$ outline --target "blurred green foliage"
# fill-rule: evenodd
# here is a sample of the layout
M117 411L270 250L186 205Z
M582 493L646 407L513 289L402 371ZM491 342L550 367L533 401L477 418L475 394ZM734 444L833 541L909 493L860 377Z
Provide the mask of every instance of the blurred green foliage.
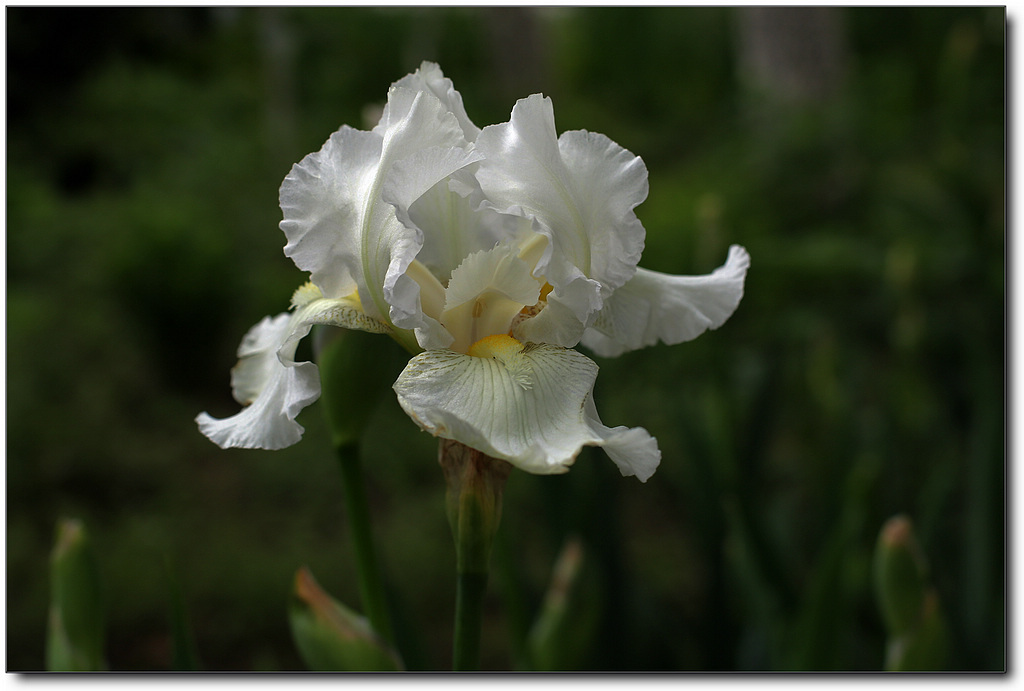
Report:
M306 564L342 602L359 601L337 470L320 410L303 413L304 442L283 452L220 451L195 430L195 413L232 414L228 375L240 337L264 315L282 311L304 277L283 254L276 191L288 169L344 123L365 128L364 108L383 102L388 84L432 58L452 77L477 125L506 121L514 99L542 90L553 98L559 128L601 131L646 160L651 194L637 212L649 232L643 265L671 273L706 273L723 262L729 243L745 244L754 258L741 307L724 327L685 345L656 347L601 362L597 401L607 423L646 426L659 440L664 462L648 484L622 478L601 452L585 452L565 477L511 476L507 488L483 630L484 669L519 666L555 560L568 535L579 535L601 624L581 669L662 670L879 670L884 664L886 633L871 584L871 553L881 524L896 512L911 516L949 623L953 670L1000 670L1005 668L1005 14L1001 8L838 9L846 58L842 79L829 97L794 101L759 92L745 79L736 44L743 11L722 8L476 9L7 8L7 669L43 669L48 599L48 553L59 516L80 515L90 530L106 594L109 667L116 670L170 669L173 647L164 564L172 560L199 654L208 670L303 669L290 638L286 606L293 573ZM363 446L374 526L395 603L399 645L409 669L446 669L450 656L454 558L435 446L387 396L368 421Z

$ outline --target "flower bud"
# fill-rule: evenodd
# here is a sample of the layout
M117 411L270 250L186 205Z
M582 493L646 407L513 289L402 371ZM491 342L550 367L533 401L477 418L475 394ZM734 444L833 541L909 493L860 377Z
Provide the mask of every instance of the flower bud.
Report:
M897 516L890 519L881 530L876 549L874 562L876 593L889 636L886 655L886 669L890 671L939 670L945 666L948 640L946 626L937 592L928 582L926 560L915 538L910 520L904 516Z
M446 498L448 518L456 542L458 569L459 573L471 573L486 574L491 546L500 521L503 490L512 466L505 461L489 457L481 452L453 440L441 439L439 447L439 461L445 476L447 487Z
M46 652L47 670L78 672L104 670L103 651L104 626L98 569L86 531L81 521L73 519L65 519L58 524L56 542L51 557L51 595Z
M914 536L911 522L904 516L897 516L890 519L883 527L880 533L875 554L875 578L877 595L887 629L892 633L903 633L913 628L918 624L921 614L926 583L926 562Z
M294 641L304 661L312 671L400 671L402 664L396 653L387 646L372 629L368 621L332 598L319 586L308 569L302 568L297 573L289 610L289 617Z

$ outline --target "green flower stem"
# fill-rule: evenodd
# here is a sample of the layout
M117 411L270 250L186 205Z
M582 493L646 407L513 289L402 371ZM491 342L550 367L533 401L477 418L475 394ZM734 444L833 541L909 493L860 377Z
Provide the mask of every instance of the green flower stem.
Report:
M453 650L453 671L474 671L480 668L480 642L483 619L483 605L488 576L490 551L500 518L503 487L512 468L507 462L491 458L476 450L451 440L442 440L439 449L439 462L444 472L447 485L446 497L448 518L456 544L457 579L455 623Z
M336 446L342 477L342 483L349 522L351 539L355 553L360 592L364 612L376 633L390 645L394 644L393 629L384 587L384 583L378 563L371 533L370 515L357 442Z
M488 576L486 573L459 572L457 578L456 605L453 656L453 671L477 671L480 665L480 644L483 616L483 604Z

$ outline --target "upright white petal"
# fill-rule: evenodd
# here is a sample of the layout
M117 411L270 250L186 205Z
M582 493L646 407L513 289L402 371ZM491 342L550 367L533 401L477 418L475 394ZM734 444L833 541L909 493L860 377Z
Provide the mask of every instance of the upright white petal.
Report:
M502 214L484 205L485 200L473 173L474 164L457 171L408 204L403 198L396 201L396 213L403 222L421 231L423 235L423 246L416 258L430 269L441 282L447 284L452 272L469 254L489 250L501 242L522 243L536 235L531 221L520 216ZM396 172L403 168L396 165Z
M246 334L238 350L239 362L232 371L232 386L234 399L246 406L236 415L223 419L215 419L205 412L198 415L196 421L202 433L223 448L248 448L281 449L299 441L304 429L295 419L301 410L316 400L321 395L318 368L311 362L295 363L294 356L299 341L308 334L313 324L326 324L385 334L390 327L364 314L355 295L340 299L322 299L307 291L295 311L264 318Z
M726 263L710 274L702 276L673 276L639 268L633 279L612 294L592 325L584 334L582 343L599 355L607 357L616 356L624 352L652 345L660 341L670 345L694 339L708 329L718 328L733 314L743 296L745 276L750 264L750 256L744 248L734 244L729 251Z
M437 182L473 160L457 119L432 93L393 86L380 122L371 133L344 127L330 137L322 149L295 165L281 186L280 199L284 217L281 227L289 241L284 251L300 268L311 272L313 280L328 297L340 297L357 289L369 316L388 321L393 319L389 296L406 301L419 290L403 274L421 247L421 239L415 230L399 222L393 206L381 197L388 173L396 163L415 156L414 175L404 175L405 185L393 189L407 195L424 192ZM407 306L403 301L394 317L409 321Z
M644 244L644 230L632 209L646 198L648 189L646 168L640 159L602 135L583 131L567 132L557 139L551 100L536 94L517 102L508 123L484 128L477 140L477 148L487 156L476 173L485 194L498 210L525 215L540 220L539 231L551 239L536 270L552 284L556 297L575 312L580 322L586 322L593 310L600 307L602 299L629 280L635 270Z
M311 272L311 279L329 296L335 297L352 293L360 287L362 273L360 239L368 204L367 200L379 167L382 139L379 135L344 126L331 136L319 151L309 155L293 167L280 187L280 203L284 217L280 225L288 241L284 251L300 269Z
M573 180L583 224L590 240L591 263L587 275L601 283L603 298L624 284L633 276L645 245L645 230L633 210L648 196L648 173L643 160L602 134L580 130L564 132L558 140L560 154Z
M467 140L471 142L475 140L481 130L469 118L466 112L461 95L454 87L452 80L445 77L441 69L436 63L424 61L416 71L395 83L394 86L418 90L428 91L438 98L445 106L447 110L455 115Z
M445 178L438 182L438 175L458 170L479 158L479 154L457 148L432 147L415 153L395 163L385 176L380 198L390 206L393 217L404 230L394 232L394 242L390 248L389 264L383 278L382 294L389 307L389 316L392 323L399 328L434 330L434 319L425 315L423 300L431 297L422 295L423 281L409 274L409 268L424 246L424 233L409 217L408 208L432 189L445 185ZM441 285L435 279L436 287Z
M420 427L436 436L456 440L493 457L503 459L528 472L540 474L565 473L584 445L605 447L624 474L633 474L645 481L654 471L661 457L654 439L642 428L606 428L598 419L591 400L598 367L594 362L575 351L548 345L525 346L508 337L495 336L475 357L444 350L425 352L413 358L394 385L400 405Z

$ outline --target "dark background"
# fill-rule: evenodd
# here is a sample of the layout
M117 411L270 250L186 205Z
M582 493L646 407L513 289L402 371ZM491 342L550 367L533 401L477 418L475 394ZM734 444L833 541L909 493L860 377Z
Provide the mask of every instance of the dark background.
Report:
M661 442L663 464L648 484L622 478L602 452L585 453L565 477L535 477L516 471L508 482L483 639L485 669L515 669L559 548L569 534L584 541L587 589L564 665L581 670L874 670L882 667L886 635L872 590L870 559L881 524L897 512L913 519L951 628L951 669L992 670L1005 666L1005 182L1004 11L984 8L775 10L707 8L381 9L7 9L7 669L42 668L48 594L48 556L59 517L84 518L100 559L112 670L159 670L171 667L168 571L181 587L206 670L302 669L288 632L285 606L295 569L307 564L325 588L353 607L359 602L338 474L318 406L303 413L303 443L280 452L220 451L195 430L196 413L233 414L228 375L240 336L264 315L279 313L304 277L283 254L276 191L288 169L344 123L366 129L365 110L384 101L387 87L428 59L440 62L478 126L505 121L515 100L541 90L554 99L557 128L600 131L645 159L650 171L650 196L637 211L649 234L642 265L671 273L707 273L724 261L729 243L745 244L753 258L742 305L724 327L693 342L600 361L597 402L606 423L646 427ZM414 669L446 669L450 658L454 558L433 440L416 429L386 391L365 430L364 455L375 529Z

